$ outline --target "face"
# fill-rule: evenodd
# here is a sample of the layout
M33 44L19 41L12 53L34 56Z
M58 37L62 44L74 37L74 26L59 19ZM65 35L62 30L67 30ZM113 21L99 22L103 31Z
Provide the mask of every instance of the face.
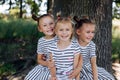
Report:
M56 26L55 32L57 36L58 36L60 40L65 41L69 41L71 38L73 31L72 25L69 23L63 24L65 23L60 23L60 24Z
M81 28L77 29L76 34L77 32L78 37L81 42L89 43L93 38L95 33L95 25L93 24L88 24L84 23Z
M44 17L39 20L39 24L38 29L39 31L44 33L46 36L50 36L54 34L54 28L55 24L53 18L49 17L51 16L47 16L45 17Z

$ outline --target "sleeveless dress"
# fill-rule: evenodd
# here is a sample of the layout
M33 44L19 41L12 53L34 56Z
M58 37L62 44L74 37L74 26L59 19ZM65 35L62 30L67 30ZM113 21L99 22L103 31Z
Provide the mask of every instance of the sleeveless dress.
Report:
M79 44L80 50L81 55L82 53L83 61L83 65L80 75L80 80L93 80L92 70L90 60L92 57L96 57L95 50L96 50L95 45L93 41L91 41L88 45L84 47L80 45ZM103 68L99 67L97 67L98 75L98 80L115 80L114 77ZM77 42L79 45L78 41Z
M67 48L60 50L57 46L57 42L52 44L51 44L48 49L50 50L48 50L51 54L52 52L53 59L55 63L56 68L56 72L57 80L69 80L68 77L68 76L71 72L73 70L74 58L75 55L79 55L80 49L79 50L79 45L78 44L74 44L72 41L71 43Z
M49 75L50 73L47 67L40 65L38 65L34 67L26 76L24 80L48 80ZM49 44L51 44L57 41L57 37L52 38L54 39L47 40L43 37L38 40L37 49L37 53L40 54L44 54L46 56L46 60L48 58L49 54L47 50Z

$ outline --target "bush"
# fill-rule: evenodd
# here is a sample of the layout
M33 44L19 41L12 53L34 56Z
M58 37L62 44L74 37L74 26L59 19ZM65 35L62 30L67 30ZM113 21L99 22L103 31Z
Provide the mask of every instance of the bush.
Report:
M6 64L1 67L0 68L0 73L1 77L3 75L10 75L15 73L17 71L12 67L14 66L10 64Z
M32 57L36 54L37 44L38 39L42 36L43 36L43 34L39 32L38 33L37 27L37 23L36 23L32 20L31 19L27 20L21 19L14 19L10 20L0 20L0 46L1 44L0 49L0 63L6 63L4 62L15 60L21 58L26 58L31 56Z

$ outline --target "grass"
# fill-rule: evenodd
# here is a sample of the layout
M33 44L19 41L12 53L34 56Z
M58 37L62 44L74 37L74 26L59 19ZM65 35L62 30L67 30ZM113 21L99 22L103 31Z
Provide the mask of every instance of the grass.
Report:
M112 34L112 56L113 62L120 62L120 20L113 20Z

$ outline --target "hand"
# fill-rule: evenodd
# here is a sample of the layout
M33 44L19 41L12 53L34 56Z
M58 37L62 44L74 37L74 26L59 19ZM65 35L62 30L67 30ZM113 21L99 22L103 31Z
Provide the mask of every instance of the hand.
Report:
M57 80L57 78L55 77L50 77L50 79L48 80Z
M71 72L68 78L72 79L76 77L80 72L80 70L76 68L76 69Z
M42 54L42 58L45 62L46 60L46 55L44 54Z
M48 62L48 68L51 68L55 66L55 65L54 61L49 59Z

